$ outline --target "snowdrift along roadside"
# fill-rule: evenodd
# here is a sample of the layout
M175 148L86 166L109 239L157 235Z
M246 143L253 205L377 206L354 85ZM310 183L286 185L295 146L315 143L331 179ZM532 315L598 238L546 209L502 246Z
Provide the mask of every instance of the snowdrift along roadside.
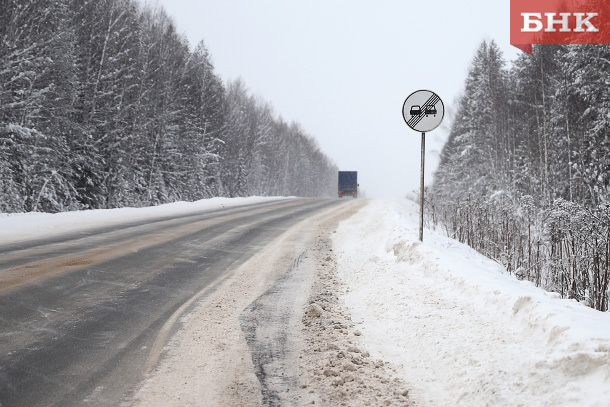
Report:
M0 244L11 243L60 235L66 233L76 232L90 228L116 225L132 221L151 220L158 217L184 215L204 210L210 210L295 198L293 197L254 197L243 198L225 198L221 197L201 200L193 202L178 202L149 207L137 208L125 207L125 208L89 210L54 213L45 213L37 212L10 214L0 212Z
M510 275L498 264L438 232L426 229L423 244L418 241L418 205L406 200L374 200L354 216L341 223L333 239L338 265L338 274L347 286L345 300L372 356L398 365L402 376L412 389L410 395L417 404L434 406L610 406L610 313L601 313L571 300L565 300Z

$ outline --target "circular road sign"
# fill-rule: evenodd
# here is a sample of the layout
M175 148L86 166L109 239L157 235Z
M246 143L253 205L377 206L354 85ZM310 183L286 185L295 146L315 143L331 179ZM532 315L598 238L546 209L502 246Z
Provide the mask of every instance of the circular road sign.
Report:
M433 92L426 90L420 90L411 94L405 101L403 105L403 117L408 126L412 129L419 132L428 132L433 130L439 126L444 117L444 105L440 97Z

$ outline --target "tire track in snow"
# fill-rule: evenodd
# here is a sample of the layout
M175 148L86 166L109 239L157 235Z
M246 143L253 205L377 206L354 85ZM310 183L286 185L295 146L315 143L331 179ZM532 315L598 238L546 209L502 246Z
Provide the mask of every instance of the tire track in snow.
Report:
M240 324L251 352L256 374L262 387L263 405L268 406L280 406L285 405L289 402L290 390L299 388L299 380L292 361L295 359L294 350L289 333L295 331L295 324L298 323L301 306L304 299L299 296L298 292L305 278L299 266L307 254L307 249L293 261L291 266L279 280L266 292L249 305L240 316Z

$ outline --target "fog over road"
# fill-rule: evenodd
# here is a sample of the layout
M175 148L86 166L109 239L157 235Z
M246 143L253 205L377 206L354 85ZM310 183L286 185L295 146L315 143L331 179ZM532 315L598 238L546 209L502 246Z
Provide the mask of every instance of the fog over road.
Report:
M211 294L238 267L298 222L326 210L353 205L339 200L293 199L202 212L79 232L73 235L0 246L0 406L30 406L117 405L130 397L136 385L160 359L164 345L177 328L179 318L193 309L198 301Z

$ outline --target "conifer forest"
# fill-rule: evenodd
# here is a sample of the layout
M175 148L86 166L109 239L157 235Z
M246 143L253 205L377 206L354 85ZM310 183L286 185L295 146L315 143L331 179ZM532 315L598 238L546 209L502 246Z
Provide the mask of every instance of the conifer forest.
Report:
M492 41L482 43L473 59L453 120L448 140L441 154L441 161L428 197L429 221L438 223L452 236L502 263L512 273L567 298L572 298L602 311L609 310L610 238L610 45L550 45L534 46L533 55L521 54L508 69L498 46Z
M189 201L216 196L284 195L322 196L334 193L337 167L320 150L315 140L297 123L285 123L265 100L250 94L245 83L239 79L224 83L215 72L209 52L203 42L192 48L162 8L134 0L0 0L0 212L58 211L154 205L181 200Z

